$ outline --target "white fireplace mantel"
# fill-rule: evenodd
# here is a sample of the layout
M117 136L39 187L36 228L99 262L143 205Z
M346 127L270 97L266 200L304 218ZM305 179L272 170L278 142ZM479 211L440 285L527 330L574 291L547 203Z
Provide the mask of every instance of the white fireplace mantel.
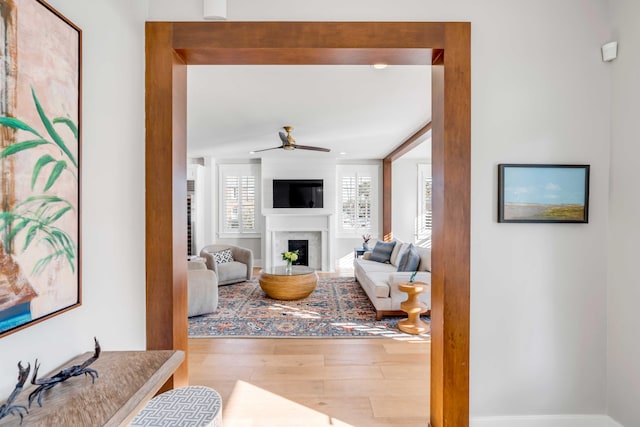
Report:
M278 247L281 242L281 237L302 235L306 233L315 233L319 235L318 239L310 238L310 255L316 253L320 259L315 266L310 263L311 267L319 268L323 271L334 271L333 248L334 227L333 220L333 213L323 209L266 209L262 211L265 218L264 237L264 262L266 268L278 265L285 265L281 258L282 247ZM320 246L312 248L312 244Z

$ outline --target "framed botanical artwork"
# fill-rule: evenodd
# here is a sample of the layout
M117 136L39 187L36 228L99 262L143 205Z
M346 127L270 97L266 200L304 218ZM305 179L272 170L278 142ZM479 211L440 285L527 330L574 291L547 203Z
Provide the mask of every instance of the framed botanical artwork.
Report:
M589 165L556 165L522 164L500 164L498 171L498 222L535 223L588 223L589 187Z
M37 0L0 0L0 192L0 337L78 306L81 302L80 259L80 174L81 66L81 30L45 2Z

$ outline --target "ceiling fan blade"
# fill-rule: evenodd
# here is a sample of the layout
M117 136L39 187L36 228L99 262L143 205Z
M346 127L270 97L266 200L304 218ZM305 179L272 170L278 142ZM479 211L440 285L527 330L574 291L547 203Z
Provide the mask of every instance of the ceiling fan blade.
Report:
M285 147L281 146L277 146L279 147L267 148L268 149L255 150L252 152L256 153L266 151L277 149L281 149Z
M286 134L284 132L280 131L279 134L279 136L284 145L289 145L290 143L288 139Z
M295 144L295 148L298 149L310 150L317 151L328 152L332 151L330 149L318 147L301 145Z

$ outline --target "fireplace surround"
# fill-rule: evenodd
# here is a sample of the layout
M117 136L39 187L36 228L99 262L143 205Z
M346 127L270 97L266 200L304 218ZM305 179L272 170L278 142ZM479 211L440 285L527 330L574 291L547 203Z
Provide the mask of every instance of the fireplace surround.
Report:
M283 264L281 253L289 250L289 240L308 240L308 267L323 271L333 271L334 267L333 257L332 240L334 229L332 214L326 211L316 212L303 211L294 213L290 212L279 212L275 210L264 211L265 219L264 244L264 263L266 268Z

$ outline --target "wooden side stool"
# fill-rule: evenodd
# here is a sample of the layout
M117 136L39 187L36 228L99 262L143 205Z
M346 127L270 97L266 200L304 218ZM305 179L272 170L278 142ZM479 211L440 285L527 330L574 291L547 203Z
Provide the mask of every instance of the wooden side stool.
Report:
M429 310L429 307L423 302L418 299L418 295L426 291L430 285L423 282L402 282L397 285L399 290L408 294L408 299L400 304L400 309L408 314L408 318L398 322L398 328L402 331L411 334L421 334L430 332L430 324L420 319L420 314Z
M208 387L200 386L188 386L164 392L150 400L147 404L136 416L131 423L131 427L145 427L176 426L185 427L189 426L196 427L222 427L222 400L218 392Z

